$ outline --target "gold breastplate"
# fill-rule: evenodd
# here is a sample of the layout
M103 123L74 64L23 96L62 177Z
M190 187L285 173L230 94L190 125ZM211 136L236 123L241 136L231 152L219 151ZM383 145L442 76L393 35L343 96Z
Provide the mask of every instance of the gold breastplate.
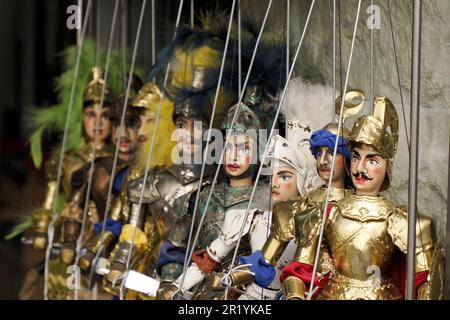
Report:
M63 169L62 176L62 188L66 194L70 194L72 190L72 178L74 173L83 167L83 166L91 161L93 156L93 143L87 143L82 147L78 150L72 150L68 152L64 155ZM109 146L97 146L96 157L97 158L105 157L113 155L109 147Z
M392 299L398 295L397 289L393 287L388 274L394 260L397 248L388 232L388 219L395 208L393 204L380 197L349 196L345 198L337 204L337 210L333 211L325 230L325 236L329 245L336 270L336 274L332 276L326 290L323 295L331 299L380 299L387 298Z
M327 228L326 232L326 236L331 249L335 265L340 273L353 278L365 281L370 274L367 270L373 266L378 266L382 272L386 272L390 268L395 251L395 246L387 231L387 220L383 220L363 222L338 215L335 219L334 223Z
M367 280L368 274L368 268L372 268L376 266L380 268L381 273L387 272L390 267L393 260L396 247L388 232L388 218L395 208L393 204L380 197L364 197L353 195L344 199L337 204L338 208L328 224L326 230L326 237L332 253L333 258L338 271L344 275L359 280Z

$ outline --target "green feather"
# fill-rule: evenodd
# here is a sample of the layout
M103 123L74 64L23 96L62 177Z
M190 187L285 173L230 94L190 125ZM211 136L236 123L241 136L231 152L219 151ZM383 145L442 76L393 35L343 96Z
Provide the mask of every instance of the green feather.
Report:
M44 109L29 109L25 121L26 128L30 131L31 155L36 166L38 169L42 164L42 135L46 132L53 132L61 134L64 132L72 88L77 57L78 48L74 46L65 50L62 54L64 59L64 72L55 80L55 89L58 99L58 104L49 107ZM96 45L94 41L90 39L86 39L83 45L80 60L78 75L75 83L73 104L71 113L65 150L67 151L80 148L84 143L83 134L82 119L83 99L84 91L90 80L92 66L94 67L96 59ZM120 55L116 52L111 53L108 75L108 85L113 96L116 96L123 91L123 79ZM106 59L104 52L99 52L99 66L104 68ZM55 155L59 155L58 148L55 150Z
M21 234L32 226L33 222L33 219L31 213L27 215L23 215L18 222L5 237L5 240L10 240Z
M42 150L40 146L41 146L42 134L42 129L38 129L35 133L33 133L30 139L31 148L31 154L35 167L38 168L41 166L42 162Z

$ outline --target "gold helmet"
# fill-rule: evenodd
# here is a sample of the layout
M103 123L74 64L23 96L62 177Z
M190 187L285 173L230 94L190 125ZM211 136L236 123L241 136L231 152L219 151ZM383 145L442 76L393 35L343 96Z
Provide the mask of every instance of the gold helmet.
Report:
M139 90L137 94L133 99L130 106L137 108L144 108L149 110L156 111L158 107L161 100L162 96L161 90L159 89L157 85L152 82L148 82Z
M111 105L112 100L110 90L108 86L103 78L103 74L102 69L98 67L94 67L91 71L91 77L92 79L87 86L84 92L83 103L84 107L90 104L99 104L101 101L103 87L105 86L104 104L108 104Z
M208 41L204 44L196 47L190 46L190 37L187 41L175 49L173 56L170 61L170 68L168 82L166 89L174 104L173 121L177 116L190 117L196 117L208 122L211 118L213 106L217 89L223 49L220 40L213 38ZM234 91L227 88L228 80L222 80L216 105L216 110L214 120L214 127L219 127L225 117L227 109L235 102L237 95Z
M332 122L326 125L323 129L327 130L337 136L343 136L347 140L350 134L350 129L349 131L346 125L346 122L348 118L355 116L364 108L364 100L365 96L364 92L360 89L349 89L344 96L344 104L343 108L342 121L341 131L338 135L338 123ZM336 98L335 103L335 112L337 117L339 117L341 109L342 99L342 94Z
M358 119L353 128L348 139L348 143L351 148L360 143L371 146L380 152L383 158L387 160L387 174L381 190L383 191L389 188L394 158L397 149L398 141L398 116L395 108L392 102L386 97L374 97L374 108L373 115L366 115Z
M148 82L141 88L131 102L131 107L143 112L151 112L155 118L161 102L161 110L155 137L152 159L150 166L151 168L158 167L165 167L172 164L171 155L172 150L175 146L175 142L171 140L171 133L175 130L175 126L172 120L173 104L170 100L165 97L163 98L162 92L158 86L153 82ZM141 171L145 168L152 140L150 137L146 143L142 151L140 152L136 170ZM154 122L149 130L149 135L153 134Z

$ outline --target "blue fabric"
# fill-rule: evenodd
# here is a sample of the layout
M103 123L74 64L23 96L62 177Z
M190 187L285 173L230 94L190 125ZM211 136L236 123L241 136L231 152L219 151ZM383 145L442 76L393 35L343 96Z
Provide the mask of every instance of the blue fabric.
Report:
M264 288L268 286L275 278L275 268L271 265L266 262L260 250L254 252L249 256L244 256L240 257L240 264L251 264L250 270L255 273L255 283Z
M157 262L157 270L158 274L161 274L161 269L164 265L172 263L176 263L179 264L184 265L184 261L186 252L184 248L181 248L174 245L170 242L169 241L165 241L161 247L160 251L160 255Z
M113 192L116 193L120 193L122 188L123 183L127 174L128 168L129 167L125 167L117 173L114 179L113 186Z
M314 157L317 158L317 152L318 148L323 147L327 147L331 150L334 150L335 145L336 141L336 135L325 129L321 129L316 131L311 135L310 142L310 149ZM349 149L347 145L344 137L339 136L338 147L337 152L343 155L346 159L350 161L350 157L351 158Z
M110 218L108 218L106 222L106 229L104 230L110 231L114 236L119 237L122 229L123 223L122 221L117 221ZM103 225L103 222L98 222L94 224L94 229L97 235L101 233Z
M285 300L285 298L282 291L281 291L275 296L274 300Z

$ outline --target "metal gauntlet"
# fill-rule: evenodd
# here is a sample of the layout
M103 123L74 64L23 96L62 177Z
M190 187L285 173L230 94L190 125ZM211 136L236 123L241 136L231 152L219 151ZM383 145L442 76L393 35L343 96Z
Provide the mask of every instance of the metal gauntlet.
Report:
M273 266L275 266L279 258L284 251L286 247L289 242L280 240L275 236L274 236L272 232L269 237L266 241L261 251L264 258L267 262Z
M286 300L304 300L305 295L306 287L303 281L293 276L289 276L283 281L282 286L282 290Z
M82 271L85 272L89 271L90 268L95 257L99 252L100 250L104 250L104 251L108 250L111 246L115 238L115 236L109 231L107 230L101 234L96 238L96 242L91 246L87 248L87 252L80 260L79 264Z
M255 280L254 276L250 273L250 268L246 267L242 269L234 272L230 274L231 280L231 284L232 286L236 286L250 283L255 281Z
M132 255L135 251L136 247L132 245L131 241L122 241L116 246L115 250L115 254L111 255L112 260L111 265L111 269L109 273L106 277L106 280L111 283L115 283L123 274L125 272L128 255Z

